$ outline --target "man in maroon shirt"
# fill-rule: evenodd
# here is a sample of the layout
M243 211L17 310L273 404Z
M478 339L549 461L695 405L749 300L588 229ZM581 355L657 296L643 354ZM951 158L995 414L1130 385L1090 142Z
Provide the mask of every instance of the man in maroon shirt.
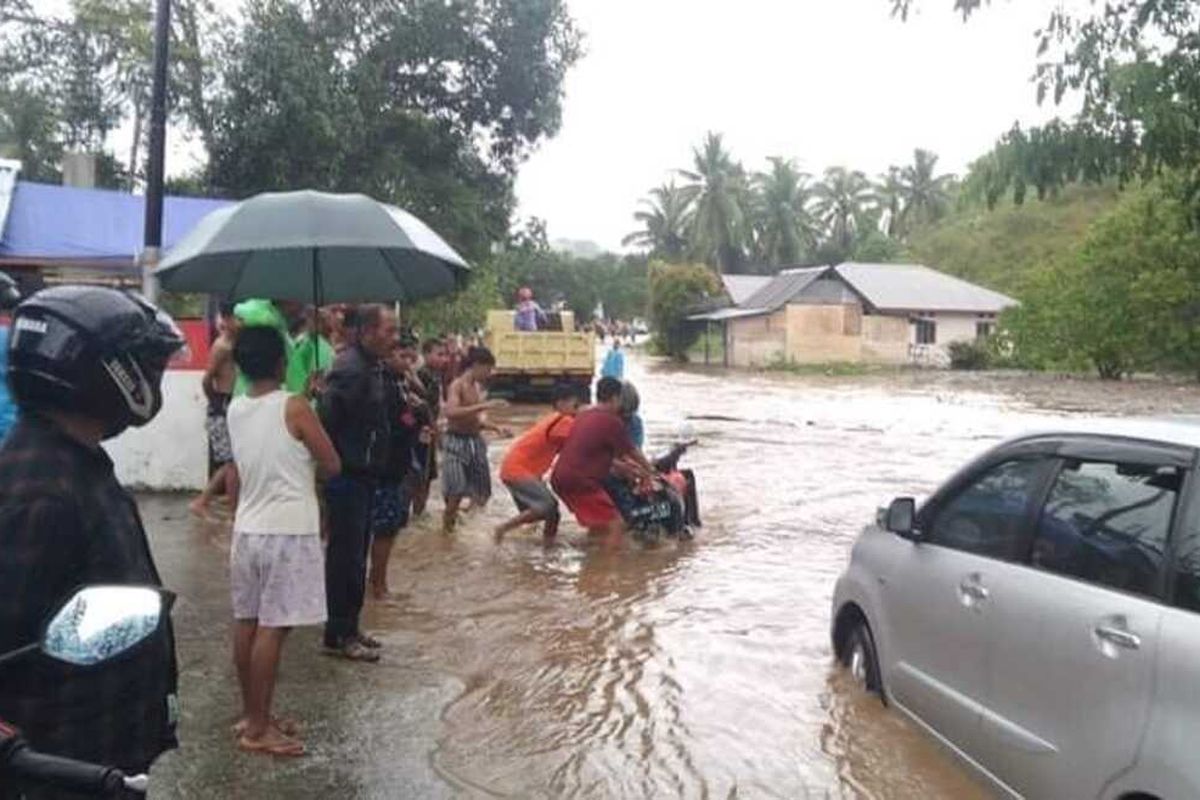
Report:
M574 426L560 453L551 476L551 483L554 490L589 533L605 535L611 539L618 539L626 530L622 516L603 485L617 458L628 458L649 475L653 473L652 467L630 439L620 414L622 383L614 378L603 378L597 385L597 405L577 416Z

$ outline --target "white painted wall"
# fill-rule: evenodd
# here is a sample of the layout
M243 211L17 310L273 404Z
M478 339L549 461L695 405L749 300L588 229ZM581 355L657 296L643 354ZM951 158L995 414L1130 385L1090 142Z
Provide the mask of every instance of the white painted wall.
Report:
M197 371L170 370L165 374L163 384L164 401L162 410L149 424L141 428L132 428L104 445L114 462L117 478L122 484L131 488L161 490L201 490L206 482L208 457L207 438L205 427L206 403L201 387L202 372Z

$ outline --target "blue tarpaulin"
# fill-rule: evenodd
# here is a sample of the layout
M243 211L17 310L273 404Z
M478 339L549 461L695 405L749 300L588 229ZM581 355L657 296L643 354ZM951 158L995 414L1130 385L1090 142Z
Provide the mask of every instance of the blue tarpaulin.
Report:
M136 256L142 249L144 226L144 197L117 191L81 188L19 181L15 186L7 221L0 236L0 259L80 263L132 268ZM199 220L212 211L228 205L232 201L167 196L164 202L162 241L164 251L182 238Z

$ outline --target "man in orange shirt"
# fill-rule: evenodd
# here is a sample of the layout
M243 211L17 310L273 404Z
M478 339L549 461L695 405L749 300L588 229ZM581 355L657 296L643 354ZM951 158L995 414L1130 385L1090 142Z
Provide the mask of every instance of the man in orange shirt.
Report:
M548 541L556 535L560 517L557 500L543 479L569 435L581 402L578 392L574 387L561 385L555 388L553 398L554 412L539 421L511 445L502 462L499 476L509 490L520 513L494 530L496 540L500 542L506 533L520 526L545 521L544 536Z

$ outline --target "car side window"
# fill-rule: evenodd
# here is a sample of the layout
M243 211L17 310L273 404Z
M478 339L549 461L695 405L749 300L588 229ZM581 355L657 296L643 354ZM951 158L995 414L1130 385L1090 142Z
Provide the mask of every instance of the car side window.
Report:
M1031 561L1035 567L1115 589L1145 595L1157 595L1166 544L1184 475L1178 468L1072 460L1065 463L1052 488L1034 538Z
M1174 548L1175 553L1174 568L1175 573L1172 594L1172 603L1177 607L1191 611L1200 612L1200 499L1194 495L1184 516L1185 523L1180 530L1178 542Z
M929 529L928 542L988 557L1012 561L1019 558L1026 539L1028 517L1034 492L1038 489L1048 464L1047 460L1034 458L1008 461L989 469L937 509Z

